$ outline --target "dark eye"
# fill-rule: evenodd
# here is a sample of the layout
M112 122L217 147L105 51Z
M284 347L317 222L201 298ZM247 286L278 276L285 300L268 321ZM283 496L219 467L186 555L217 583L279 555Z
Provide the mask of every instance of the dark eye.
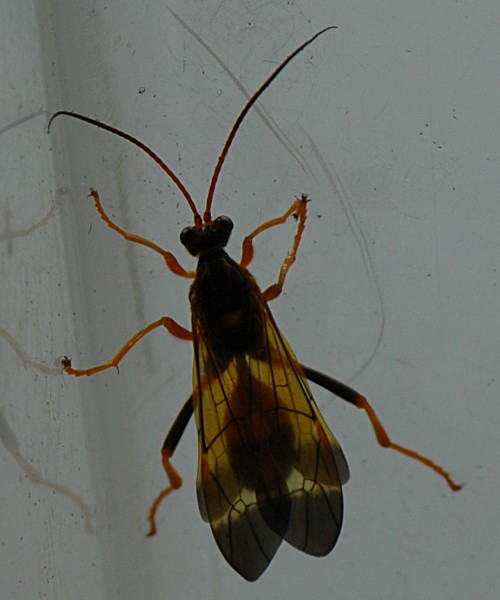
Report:
M231 232L234 226L232 221L229 217L225 216L220 216L215 219L215 226L216 224L218 230L224 232L228 233Z
M181 231L180 236L180 240L183 246L187 247L192 245L193 241L198 237L198 231L194 227L190 226L191 227L186 227Z

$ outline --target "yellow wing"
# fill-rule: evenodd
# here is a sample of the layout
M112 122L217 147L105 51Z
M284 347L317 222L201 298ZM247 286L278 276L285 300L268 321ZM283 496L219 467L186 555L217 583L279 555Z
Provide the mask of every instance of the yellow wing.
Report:
M247 579L253 581L265 570L283 539L297 548L311 555L322 556L330 552L336 542L341 528L343 507L341 485L348 477L347 464L338 444L319 413L306 380L290 347L279 331L266 304L262 303L263 348L256 355L238 354L222 364L205 343L200 325L193 322L195 356L194 367L194 406L199 438L198 499L202 517L210 523L219 548L232 567Z

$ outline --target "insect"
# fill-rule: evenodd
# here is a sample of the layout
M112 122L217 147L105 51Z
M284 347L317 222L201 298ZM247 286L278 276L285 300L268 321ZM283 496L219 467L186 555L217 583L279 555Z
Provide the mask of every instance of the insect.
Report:
M194 411L198 434L198 502L202 518L210 523L215 540L228 563L247 580L255 581L268 566L283 540L307 554L323 557L333 549L341 529L343 513L342 486L349 477L348 466L340 447L316 406L308 382L312 381L368 413L379 442L422 462L443 477L453 491L460 488L442 468L420 454L391 442L366 398L341 382L301 364L278 328L268 306L269 302L280 295L288 272L295 260L305 227L308 197L301 194L284 214L259 226L243 240L241 261L235 262L224 250L234 226L227 216L212 217L212 204L219 175L237 132L252 106L294 57L321 35L334 28L328 26L303 43L278 66L247 102L230 131L213 173L203 214L199 213L192 198L178 177L150 148L132 136L91 118L67 111L59 111L52 116L49 125L61 114L78 119L122 137L140 148L154 160L183 194L194 216L194 225L183 230L180 235L181 244L198 260L196 272L186 271L172 254L146 239L124 230L108 216L95 189L90 192L100 216L108 226L125 239L149 248L162 256L168 268L176 275L193 279L189 294L192 330L188 330L169 317L163 317L140 330L107 362L88 369L75 369L68 357L63 360L64 371L75 376L92 375L118 365L131 348L152 330L164 326L174 337L192 341L194 353L193 390L167 435L161 451L163 466L170 484L157 497L149 511L150 535L156 534L156 512L166 496L181 486L182 481L170 460L189 420ZM277 282L262 292L247 268L254 255L254 238L294 218L297 224L291 248L282 264Z

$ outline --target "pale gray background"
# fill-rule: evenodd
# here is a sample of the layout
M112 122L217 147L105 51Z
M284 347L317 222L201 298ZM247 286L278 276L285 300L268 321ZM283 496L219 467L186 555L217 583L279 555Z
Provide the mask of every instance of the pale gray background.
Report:
M211 2L73 2L20 3L3 0L0 23L1 279L0 407L2 412L0 553L2 597L67 599L214 598L454 599L497 598L500 525L497 508L500 410L498 372L499 188L500 6L496 0L466 1ZM175 251L185 266L194 265L178 243L178 231L192 220L182 197L151 161L121 140L76 122L57 122L50 137L44 133L47 115L62 107L98 117L139 137L163 155L201 204L221 145L244 100L233 80L168 9L169 5L218 56L247 90L255 90L279 61L310 35L327 24L339 25L299 56L263 98L263 107L289 139L283 146L254 111L237 139L218 187L214 212L232 215L237 224L230 250L237 256L240 239L257 224L284 211L297 193L306 192L313 198L304 242L282 297L272 304L276 318L302 361L351 382L371 399L393 438L433 457L468 485L454 496L432 472L377 446L365 415L316 389L317 401L348 456L352 477L345 490L346 520L337 548L325 559L310 558L284 544L261 580L249 585L226 565L197 509L194 487L197 449L194 426L189 427L173 460L185 479L184 487L165 502L159 515L160 534L153 540L144 538L148 505L165 482L158 453L165 433L191 388L191 347L161 332L150 335L115 372L80 381L40 371L27 357L53 368L61 355L70 354L79 366L105 361L135 331L166 313L188 325L187 283L169 274L155 253L125 243L100 221L86 195L91 185L98 188L109 211L125 226ZM263 286L273 281L292 238L291 227L261 239L252 269ZM37 483L34 471L79 495L94 513L93 534L87 532L81 507L66 494ZM47 224L30 233L26 230L45 216L56 199L61 207Z

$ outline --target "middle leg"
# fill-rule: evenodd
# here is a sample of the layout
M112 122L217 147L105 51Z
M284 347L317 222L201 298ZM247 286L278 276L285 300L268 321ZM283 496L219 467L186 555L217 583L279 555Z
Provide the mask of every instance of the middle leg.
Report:
M169 317L163 317L145 327L138 332L125 344L120 349L111 359L106 362L88 369L73 369L70 358L66 357L61 361L65 372L76 377L84 376L90 376L113 367L118 368L119 364L123 358L132 348L139 341L150 332L157 328L162 326L166 328L173 336L186 341L192 341L192 332L188 330Z

